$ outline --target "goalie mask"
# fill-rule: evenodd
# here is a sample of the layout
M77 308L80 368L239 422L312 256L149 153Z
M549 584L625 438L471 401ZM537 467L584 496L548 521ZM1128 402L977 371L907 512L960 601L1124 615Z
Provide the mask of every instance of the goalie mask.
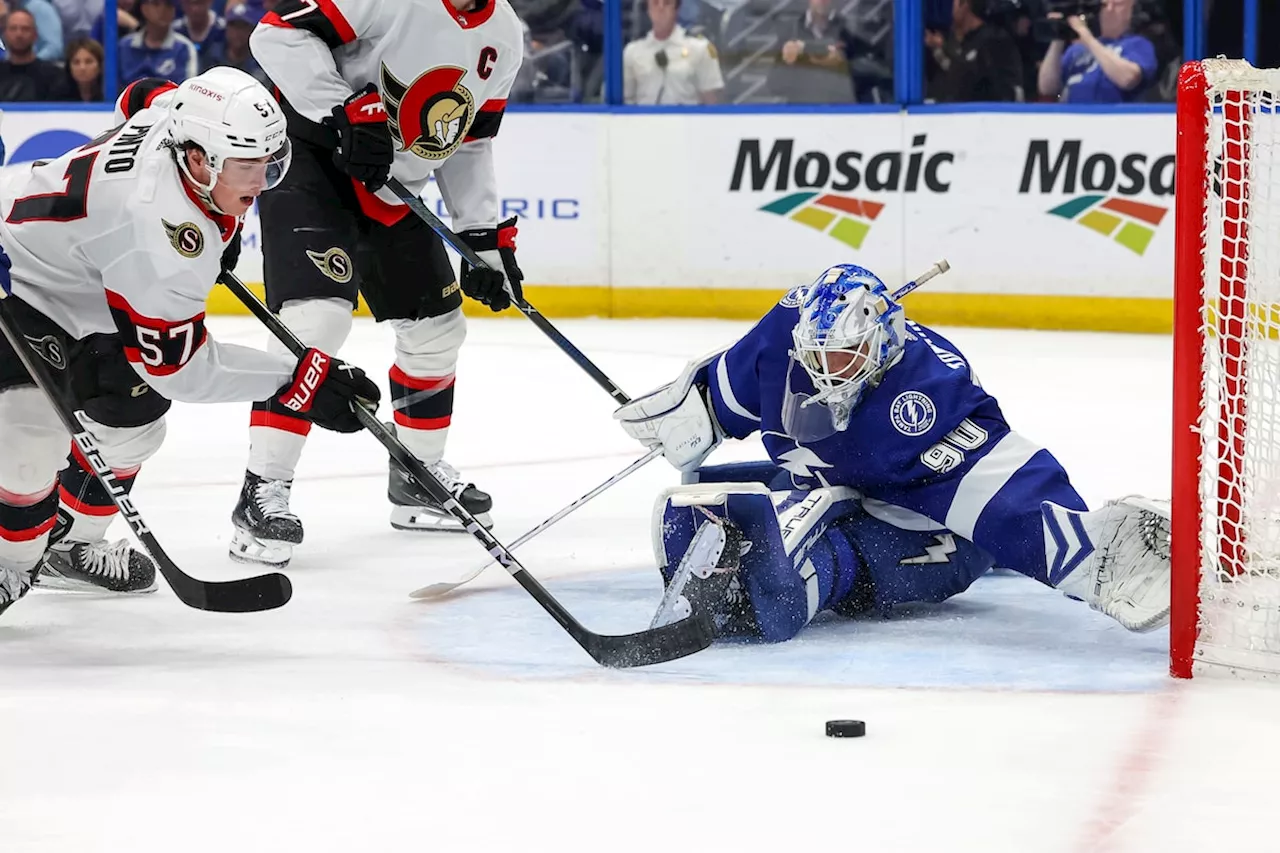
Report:
M830 267L805 292L793 336L792 361L783 408L783 425L791 436L799 441L816 441L847 428L852 411L868 388L875 388L887 370L901 358L905 337L905 318L901 307L892 299L884 283L870 271L858 265L847 264ZM796 366L808 376L814 392L797 386Z

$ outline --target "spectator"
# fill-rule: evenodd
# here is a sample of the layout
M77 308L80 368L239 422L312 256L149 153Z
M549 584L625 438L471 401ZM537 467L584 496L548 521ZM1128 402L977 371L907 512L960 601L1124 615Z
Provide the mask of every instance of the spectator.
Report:
M121 86L143 77L160 77L179 83L197 73L197 53L193 44L186 38L174 32L172 28L175 12L174 0L142 0L139 9L144 24L140 30L120 40L118 58Z
M7 49L7 58L0 62L0 101L30 102L52 100L61 80L62 72L56 64L39 59L33 50L38 36L35 20L31 13L23 9L12 9L4 22L3 39Z
M249 39L253 30L263 15L262 11L243 2L238 2L227 9L225 17L225 43L221 64L234 67L249 74L265 85L269 85L267 77L249 50Z
M63 37L68 40L89 35L95 21L103 14L104 4L103 0L51 0L61 18Z
M790 103L847 103L855 101L854 85L849 63L855 38L845 21L832 7L832 0L808 0L807 9L790 32L785 34L780 54L782 65L776 66L770 77L770 89Z
M717 102L724 86L715 48L707 39L688 35L676 22L680 0L648 0L648 12L653 27L646 37L633 41L625 47L623 57L624 85L624 101L629 104L670 105L712 104Z
M137 8L137 0L116 0L117 34L122 37L138 30L140 26ZM101 44L105 44L105 28L104 15L99 15L94 21L89 37Z
M1065 39L1052 40L1038 74L1040 95L1075 103L1123 103L1141 99L1145 88L1154 81L1157 71L1155 50L1150 40L1131 31L1134 0L1104 0L1099 19L1100 38L1094 35L1084 16L1072 16L1066 21L1078 40L1064 51ZM1049 18L1061 18L1061 13L1050 13Z
M174 23L173 31L184 36L195 45L197 52L197 62L201 72L215 65L223 64L222 59L225 43L225 20L212 12L212 0L181 0L184 16Z
M987 24L984 17L988 0L953 0L951 33L946 37L936 30L925 30L927 99L934 102L971 102L1024 101L1022 60L1017 43L1009 33L999 27Z
M69 43L66 50L67 56L65 76L55 96L55 100L77 102L101 102L104 96L103 76L104 62L104 52L102 46L92 39L80 38Z
M14 5L31 13L35 21L38 35L35 47L36 56L40 59L53 62L62 61L64 54L64 43L62 22L58 12L49 0L19 0Z

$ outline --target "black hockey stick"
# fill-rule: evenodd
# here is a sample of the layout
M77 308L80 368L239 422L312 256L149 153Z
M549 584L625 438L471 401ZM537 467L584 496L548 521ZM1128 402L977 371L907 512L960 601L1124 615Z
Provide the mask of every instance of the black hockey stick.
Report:
M55 381L39 358L32 354L24 340L8 299L0 291L0 328L30 375L46 397L98 479L106 489L134 534L156 562L161 573L182 603L197 609L218 612L255 612L281 607L289 601L292 593L291 583L284 574L274 573L231 581L213 582L196 579L182 571L165 553L134 505L130 496L120 485L104 460L93 438L78 421L71 406L64 400Z
M407 470L446 511L463 525L485 548L594 660L605 666L619 668L641 666L664 662L692 654L709 646L713 639L713 626L708 616L698 615L657 628L626 635L601 635L588 630L552 596L489 531L484 528L368 408L356 405L355 413L362 424L386 449L392 458ZM308 348L234 274L224 273L220 279L295 356L301 357Z
M631 402L631 398L622 391L612 380L533 306L523 299L513 299L513 304L599 385L605 390L621 405ZM456 234L441 221L419 197L415 196L395 178L391 178L386 185L448 245L472 266L486 269L490 266Z

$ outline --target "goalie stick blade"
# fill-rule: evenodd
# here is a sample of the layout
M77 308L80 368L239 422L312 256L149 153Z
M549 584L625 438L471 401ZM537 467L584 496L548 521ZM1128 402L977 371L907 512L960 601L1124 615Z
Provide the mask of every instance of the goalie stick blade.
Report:
M276 573L229 581L215 582L197 580L158 559L158 565L177 596L183 603L193 608L211 612L236 613L258 612L282 607L290 600L292 593L291 583L285 575Z
M658 628L625 635L601 635L583 630L581 635L574 631L574 637L597 663L610 668L628 668L652 665L686 657L709 647L714 639L714 628L710 618L702 613Z

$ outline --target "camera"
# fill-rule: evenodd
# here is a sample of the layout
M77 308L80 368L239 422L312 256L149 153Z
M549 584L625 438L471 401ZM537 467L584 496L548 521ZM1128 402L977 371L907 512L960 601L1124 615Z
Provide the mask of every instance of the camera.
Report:
M1070 27L1067 18L1083 16L1090 30L1096 34L1100 31L1099 24L1099 15L1102 5L1102 0L1050 0L1046 5L1046 14L1055 12L1061 14L1061 18L1044 17L1033 23L1033 37L1036 41L1047 42L1055 40L1073 41L1076 37L1075 30Z

